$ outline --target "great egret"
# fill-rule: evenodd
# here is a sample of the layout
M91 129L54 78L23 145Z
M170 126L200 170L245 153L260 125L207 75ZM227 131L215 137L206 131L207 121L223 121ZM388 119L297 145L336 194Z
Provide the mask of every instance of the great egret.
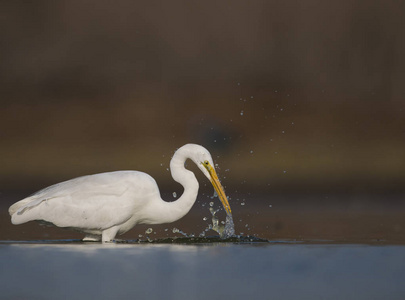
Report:
M217 176L211 155L204 147L194 144L186 144L177 150L171 159L170 166L172 177L184 187L184 192L178 200L171 202L166 202L161 199L159 190L155 180L147 174L139 171L120 171L104 173L80 177L50 186L10 206L9 210L12 224L21 224L33 220L44 221L54 225L86 233L84 240L88 240L108 242L113 240L117 234L122 234L133 228L137 224L158 224L174 222L188 213L196 200L199 186L194 173L185 168L186 159L191 159L211 182L228 215L231 215L231 210L223 188Z

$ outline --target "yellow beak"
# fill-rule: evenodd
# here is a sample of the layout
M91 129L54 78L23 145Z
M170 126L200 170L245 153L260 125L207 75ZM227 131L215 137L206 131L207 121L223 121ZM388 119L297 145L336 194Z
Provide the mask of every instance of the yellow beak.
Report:
M228 215L232 215L231 210L229 203L225 194L224 188L222 186L219 180L215 170L211 165L209 162L205 162L204 164L203 162L204 167L206 168L210 175L211 179L210 179L213 186L222 204Z

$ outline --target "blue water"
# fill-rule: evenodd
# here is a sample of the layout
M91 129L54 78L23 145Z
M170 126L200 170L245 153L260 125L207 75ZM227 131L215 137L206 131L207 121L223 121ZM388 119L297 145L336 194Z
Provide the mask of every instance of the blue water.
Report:
M405 299L405 246L334 245L278 244L234 244L230 243L207 245L141 244L18 244L0 244L0 271L1 299L261 299Z

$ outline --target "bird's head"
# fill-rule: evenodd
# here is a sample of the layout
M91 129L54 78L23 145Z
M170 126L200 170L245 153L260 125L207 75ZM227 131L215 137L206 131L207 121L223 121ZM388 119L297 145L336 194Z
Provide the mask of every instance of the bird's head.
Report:
M214 188L222 204L228 215L231 215L231 209L223 187L222 186L219 180L216 172L211 154L203 146L197 145L187 144L192 148L190 152L190 157L202 172L210 181Z

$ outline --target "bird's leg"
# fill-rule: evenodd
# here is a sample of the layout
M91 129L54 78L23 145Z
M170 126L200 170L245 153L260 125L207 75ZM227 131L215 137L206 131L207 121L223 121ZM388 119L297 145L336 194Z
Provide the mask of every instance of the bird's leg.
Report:
M101 236L99 235L90 234L86 234L86 236L81 240L84 242L97 242L101 240Z
M107 229L102 232L102 242L113 242L116 235L119 229L119 226L114 226Z

